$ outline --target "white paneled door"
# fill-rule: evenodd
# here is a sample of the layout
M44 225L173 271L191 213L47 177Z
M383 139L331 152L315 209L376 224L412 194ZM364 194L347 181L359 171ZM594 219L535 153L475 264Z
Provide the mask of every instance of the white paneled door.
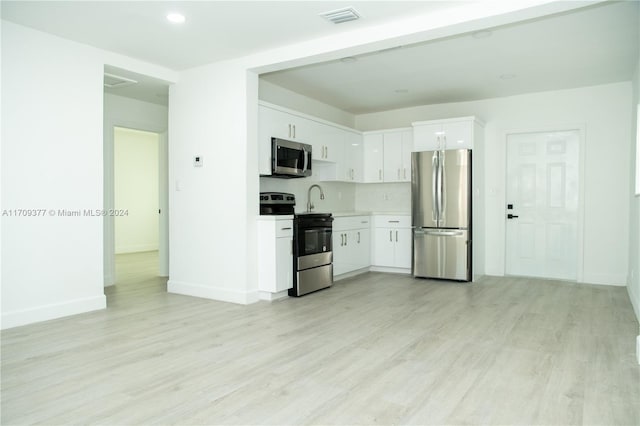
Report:
M564 131L514 134L507 135L506 242L506 274L511 275L527 276L576 281L578 269L578 232L579 180L579 130Z

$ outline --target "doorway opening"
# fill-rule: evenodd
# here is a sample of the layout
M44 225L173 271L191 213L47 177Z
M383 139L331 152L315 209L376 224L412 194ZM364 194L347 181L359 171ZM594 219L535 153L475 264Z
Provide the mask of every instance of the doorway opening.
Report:
M582 212L581 156L580 149L581 131L577 129L507 134L506 219L506 245L505 274L572 281L580 281L582 268L582 234L581 230Z
M159 269L160 212L159 163L160 142L162 135L157 133L114 126L114 215L116 283L120 284L144 280L158 275Z
M166 282L169 274L168 213L168 145L167 136L168 114L168 82L110 66L105 66L104 93L104 204L105 215L104 220L104 286L110 290L106 291L108 305L112 302L114 294L125 296L129 293L125 288L146 287L151 283L166 293Z

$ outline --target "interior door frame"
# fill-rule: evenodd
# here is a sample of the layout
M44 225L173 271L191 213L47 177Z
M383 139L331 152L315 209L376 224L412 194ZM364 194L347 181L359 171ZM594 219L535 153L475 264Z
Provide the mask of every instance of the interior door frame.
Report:
M511 135L533 133L544 133L566 131L578 131L578 165L579 187L578 191L577 246L576 282L584 282L584 234L585 196L585 169L586 145L585 141L586 131L586 123L569 123L565 124L543 125L527 128L520 128L502 131L500 140L503 141L504 150L503 187L501 200L502 202L501 207L504 214L504 219L501 223L503 238L503 274L507 277L507 254L506 211L508 160L508 137Z
M155 133L159 136L158 145L159 153L159 168L168 165L168 158L167 129L154 124L125 120L115 120L103 123L106 135L104 139L104 210L115 209L115 182L114 178L115 158L114 154L115 144L115 133L114 128L118 127ZM115 259L115 226L114 217L108 215L104 216L103 231L104 287L116 284ZM160 240L168 239L168 220L164 221L160 217L160 222L166 229L158 235ZM159 176L168 177L168 170L159 170ZM168 195L168 180L167 187L158 189L166 192L165 200ZM168 252L168 245L159 241L159 247L165 247ZM161 265L161 275L165 272ZM163 214L168 215L168 210ZM166 270L168 276L168 264ZM159 201L162 202L162 196Z

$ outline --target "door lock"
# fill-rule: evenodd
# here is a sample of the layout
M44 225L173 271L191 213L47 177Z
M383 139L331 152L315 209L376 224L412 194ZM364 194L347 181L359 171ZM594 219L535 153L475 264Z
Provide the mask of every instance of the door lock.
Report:
M507 217L507 219L512 219L520 217L518 215L508 214Z

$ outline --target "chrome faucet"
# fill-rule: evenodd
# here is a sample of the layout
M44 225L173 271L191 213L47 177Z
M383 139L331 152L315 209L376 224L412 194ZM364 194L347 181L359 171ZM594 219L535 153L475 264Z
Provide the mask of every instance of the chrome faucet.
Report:
M312 202L311 201L311 190L315 187L319 189L320 193L320 199L324 201L324 194L322 189L318 184L314 184L309 187L308 192L307 212L311 212L313 210L314 206Z

